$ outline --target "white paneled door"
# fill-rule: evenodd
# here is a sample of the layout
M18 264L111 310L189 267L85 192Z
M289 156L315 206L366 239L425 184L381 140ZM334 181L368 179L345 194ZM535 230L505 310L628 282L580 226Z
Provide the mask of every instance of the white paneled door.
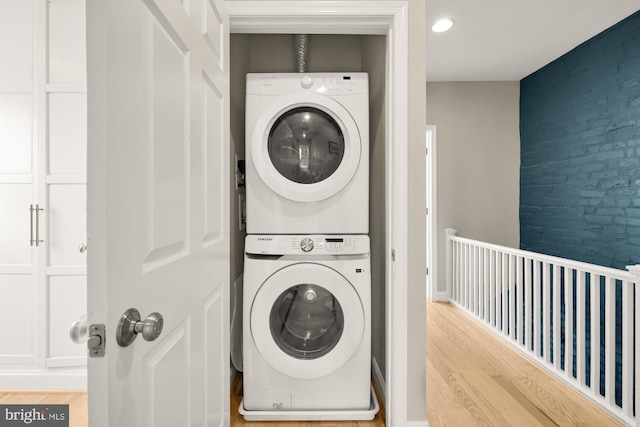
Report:
M230 239L229 234L229 22L222 0L107 0L87 2L88 102L88 247L88 322L106 324L106 357L89 359L89 409L91 426L229 426L229 375L228 310ZM116 344L117 326L124 311L135 307L143 318L156 311L164 317L164 329L155 341L146 341L140 335L126 348Z

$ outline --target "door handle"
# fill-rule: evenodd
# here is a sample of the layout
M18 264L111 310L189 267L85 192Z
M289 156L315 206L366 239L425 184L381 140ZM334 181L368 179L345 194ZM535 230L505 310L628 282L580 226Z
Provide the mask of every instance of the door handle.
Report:
M104 357L105 353L105 326L102 324L93 324L89 326L87 320L87 315L81 316L72 323L70 330L70 337L73 342L77 344L82 344L86 342L90 357Z
M36 203L35 208L33 204L32 204L30 206L30 246L37 246L44 241L39 239L39 213L45 209L41 208ZM34 224L35 226L35 239L34 236ZM34 218L34 212L35 214L35 221Z
M142 321L138 309L132 308L126 311L121 317L116 332L116 339L118 344L122 347L127 347L134 341L138 334L142 333L143 338L147 341L153 341L161 334L163 327L163 318L161 314L156 312L150 314Z
M87 245L83 243L81 243L78 248L80 253L85 253L87 250Z

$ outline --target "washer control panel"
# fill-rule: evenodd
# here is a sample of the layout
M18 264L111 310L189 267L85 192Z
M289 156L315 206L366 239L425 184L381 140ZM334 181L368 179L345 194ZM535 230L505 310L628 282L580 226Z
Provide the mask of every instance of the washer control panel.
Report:
M301 240L300 244L300 248L301 248L303 252L311 252L309 251L313 250L314 244L313 240L309 238L305 238Z
M247 235L245 242L245 253L250 254L275 255L348 255L365 254L369 253L369 237L366 235Z

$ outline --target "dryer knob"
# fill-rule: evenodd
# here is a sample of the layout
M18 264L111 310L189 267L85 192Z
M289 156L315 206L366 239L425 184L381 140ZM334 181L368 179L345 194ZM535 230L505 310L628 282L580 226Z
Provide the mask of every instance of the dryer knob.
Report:
M303 76L301 80L301 84L302 88L308 89L312 87L313 85L313 79L309 76Z

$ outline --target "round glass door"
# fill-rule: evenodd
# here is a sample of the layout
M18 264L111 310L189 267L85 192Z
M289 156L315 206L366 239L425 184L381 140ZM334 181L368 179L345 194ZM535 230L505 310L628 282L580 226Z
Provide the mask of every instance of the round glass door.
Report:
M345 151L345 145L344 136L339 126L333 118L326 113L316 108L308 107L298 107L287 112L276 120L269 134L268 141L268 147L269 157L276 170L287 179L299 184L315 184L328 178L340 167Z
M257 291L250 305L250 329L251 337L259 353L274 368L285 375L301 379L319 378L330 374L339 369L356 354L365 333L365 314L361 299L352 284L336 271L325 265L302 262L286 266L269 276Z
M273 306L270 317L270 326L271 334L278 347L287 354L297 359L316 359L323 356L331 351L339 341L344 327L344 317L342 308L336 297L323 287L312 284L301 284L289 288L278 297Z
M280 97L276 97L273 103L266 107L256 121L250 144L250 157L260 178L275 193L287 199L297 202L318 202L334 196L347 186L354 176L361 161L362 149L361 135L351 114L338 102L328 97L309 93L304 93Z

